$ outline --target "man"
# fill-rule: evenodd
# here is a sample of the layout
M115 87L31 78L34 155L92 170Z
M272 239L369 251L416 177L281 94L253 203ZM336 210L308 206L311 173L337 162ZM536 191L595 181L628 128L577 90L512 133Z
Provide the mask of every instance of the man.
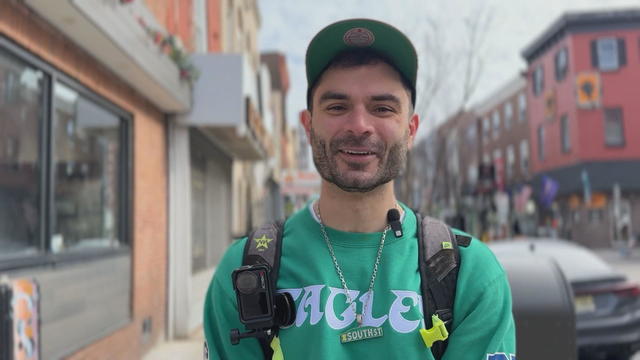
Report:
M419 124L419 116L414 113L417 58L414 47L404 34L384 23L363 19L353 19L331 24L316 35L308 47L306 57L308 87L307 108L300 118L312 147L314 162L322 178L320 198L290 217L285 224L277 288L292 295L295 302L296 318L292 326L279 331L279 351L285 359L433 359L431 351L421 339L420 329L424 327L418 266L417 220L415 214L395 199L393 181L405 165L407 152L413 143ZM515 359L515 339L509 286L504 272L490 251L474 238L467 247L460 247L461 263L458 275L452 330L444 359ZM235 346L230 344L229 331L234 328L242 329L231 279L231 272L241 265L245 240L232 244L220 264L209 289L205 303L204 328L210 357L216 359L263 359L262 351L256 339L245 339ZM403 234L398 237L388 230L387 215L388 209L399 209Z

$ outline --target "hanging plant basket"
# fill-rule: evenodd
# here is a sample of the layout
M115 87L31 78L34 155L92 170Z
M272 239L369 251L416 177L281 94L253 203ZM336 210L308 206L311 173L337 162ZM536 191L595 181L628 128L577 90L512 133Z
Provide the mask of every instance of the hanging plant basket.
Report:
M177 38L172 34L166 34L149 26L140 16L137 21L145 30L154 44L175 63L179 70L180 78L181 80L186 81L192 86L199 76L199 72L191 62L189 55L181 45ZM135 0L121 0L121 2L131 2Z

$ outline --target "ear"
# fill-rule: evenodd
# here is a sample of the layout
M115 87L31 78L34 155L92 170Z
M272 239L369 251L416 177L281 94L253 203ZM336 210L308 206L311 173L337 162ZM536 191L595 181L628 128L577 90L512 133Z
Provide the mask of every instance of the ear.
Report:
M310 111L305 109L305 110L300 111L299 114L300 122L304 129L307 137L307 139L310 143L311 120L311 115Z
M419 115L414 113L411 117L409 123L409 139L408 146L410 149L413 145L415 137L416 136L420 121L419 116Z

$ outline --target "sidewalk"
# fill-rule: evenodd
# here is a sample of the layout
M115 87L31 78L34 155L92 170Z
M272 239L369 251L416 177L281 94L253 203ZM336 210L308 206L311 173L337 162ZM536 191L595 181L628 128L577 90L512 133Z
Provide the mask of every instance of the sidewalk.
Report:
M636 246L636 247L631 250L629 254L623 255L619 249L612 248L608 248L592 249L597 254L604 260L608 262L619 262L623 263L626 262L640 262L640 248Z
M204 337L202 327L189 336L189 338L162 342L155 345L141 360L199 360L203 359Z

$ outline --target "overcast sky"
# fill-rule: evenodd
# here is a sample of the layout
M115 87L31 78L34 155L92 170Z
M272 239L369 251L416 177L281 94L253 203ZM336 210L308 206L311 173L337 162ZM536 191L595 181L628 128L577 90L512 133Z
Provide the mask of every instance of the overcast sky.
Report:
M564 12L571 11L640 7L640 0L454 0L326 0L322 1L302 0L258 0L261 18L259 45L261 51L278 51L285 54L291 81L287 113L289 124L297 123L297 113L305 107L306 83L304 69L304 56L308 42L323 27L335 21L355 17L365 17L388 22L408 34L419 54L419 77L425 77L427 36L433 36L434 31L424 19L428 18L437 26L438 49L451 55L452 59L461 56L468 34L464 25L465 19L483 16L488 19L486 29L481 36L483 43L475 48L482 62L478 83L470 104L478 103L489 96L525 68L525 63L520 54L523 48L527 46ZM460 83L462 71L461 66L451 65L445 80L445 86L434 99L427 112L422 114L421 136L458 107L461 90L455 86Z

